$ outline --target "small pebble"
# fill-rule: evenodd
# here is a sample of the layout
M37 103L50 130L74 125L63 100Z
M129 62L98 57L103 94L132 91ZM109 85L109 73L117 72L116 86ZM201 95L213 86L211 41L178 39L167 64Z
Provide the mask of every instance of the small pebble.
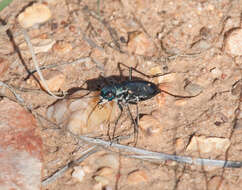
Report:
M72 174L72 177L76 178L77 180L81 182L81 180L82 182L85 175L85 173L82 167L83 166L76 166L78 167L74 167L74 170Z
M158 83L168 83L173 82L178 79L178 77L176 73L169 73L171 74L166 74L162 76L159 76L158 79Z
M237 96L241 94L242 92L242 80L238 81L233 85L231 92L232 95Z
M235 124L234 128L237 129L242 129L242 119L238 119Z
M191 96L195 96L199 94L203 91L203 87L197 84L193 83L189 83L186 87L185 85L185 91L189 93Z
M183 106L187 104L187 99L179 99L174 101L176 102L174 104L177 106Z
M72 50L72 45L70 43L64 42L58 42L54 44L52 49L53 49L54 52L58 54L62 54L60 55L68 53Z
M108 167L105 167L98 169L94 176L94 178L97 182L103 184L101 185L106 185L110 183L110 182L114 180L115 175L114 174L114 170L112 168Z
M184 150L185 146L185 143L183 138L178 138L176 141L176 145L175 143L176 147L176 150L179 151Z
M137 170L135 171L134 171L128 174L127 180L129 184L134 185L144 182L147 182L148 178L146 172L142 170Z
M155 100L156 100L159 107L165 106L163 105L165 104L167 97L170 95L166 94L168 93L163 92L159 93L157 96L156 94ZM171 89L171 85L173 84L169 83L165 83L167 82L159 84L158 88L162 91L166 91L167 92Z
M193 48L199 49L203 51L211 47L211 44L207 41L205 40L202 40L198 41L198 42L194 44Z
M219 78L220 77L222 73L221 70L216 67L217 68L212 69L211 72L214 78Z
M94 178L96 182L103 184L101 185L105 185L109 184L109 180L105 177L101 176L95 176Z
M113 154L104 154L102 155L97 159L95 164L99 166L99 168L102 167L109 167L113 169L117 169L119 166L119 162L117 156Z
M51 50L52 46L55 44L55 40L50 39L46 39L36 38L37 39L32 39L31 42L33 46L34 53L36 54L40 53L47 52L50 50ZM29 48L26 43L27 42L24 42L19 45L19 49L20 48L22 54L28 57L31 57L31 52L30 54Z
M155 99L159 107L162 107L165 103L166 98L166 94L164 93L158 93L160 94L156 95Z
M48 119L57 123L58 124L62 123L65 120L67 112L68 112L67 101L68 100L61 100L63 101L59 101L53 105L49 106L46 113Z
M205 154L209 153L210 154L214 154L219 155L224 153L230 145L230 140L226 138L211 137L199 136L193 136L190 143L187 148L186 150L189 151L199 152L199 154Z
M99 176L103 176L108 177L113 175L114 171L112 168L108 167L103 167L99 169L98 170L95 175Z
M241 56L242 54L242 28L241 28L233 30L231 33L229 33L225 42L225 51L230 54L236 56Z
M51 11L50 10L46 5L37 3L31 6L26 8L18 17L18 21L21 25L22 27L27 28L33 26L33 25L45 22L50 19L51 15Z
M44 76L45 81L47 84L50 91L58 91L63 85L65 81L65 75L58 71L52 71L47 74L49 75ZM40 82L43 88L45 88L45 86L42 81Z

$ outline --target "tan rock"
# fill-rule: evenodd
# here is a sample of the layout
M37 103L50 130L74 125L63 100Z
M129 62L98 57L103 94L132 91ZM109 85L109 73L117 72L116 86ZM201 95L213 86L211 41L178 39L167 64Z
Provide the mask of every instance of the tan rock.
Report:
M33 26L33 25L45 22L50 19L51 16L51 12L49 8L45 5L44 4L36 3L29 7L24 10L18 17L18 21L21 25L22 27L27 28Z
M174 101L176 102L174 104L177 106L183 106L187 104L187 99L179 99Z
M32 39L31 42L33 46L34 52L36 54L44 52L49 52L47 51L51 50L52 46L55 44L55 40L51 39L47 39L35 38L36 39ZM20 44L19 47L22 53L27 56L30 57L31 55L30 50L29 52L29 48L26 43L27 42L24 42Z
M113 176L114 172L115 171L111 168L109 167L105 167L98 169L98 170L95 175L102 176L107 176L105 177Z
M96 182L101 183L103 186L109 184L109 181L106 177L102 176L95 176L94 178Z
M94 176L95 181L102 184L103 185L107 185L112 181L113 181L115 176L114 174L114 170L112 168L108 167L105 167L98 169Z
M157 94L155 98L157 102L159 107L162 107L165 103L168 95L169 94L165 93L166 92L170 92L169 91L171 84L167 83L162 83L160 84L159 84L158 88L161 90L161 93L158 94L158 96ZM165 92L162 92L162 91L166 91Z
M119 165L119 161L117 156L113 154L108 154L106 153L102 155L98 157L98 158L95 163L96 166L98 166L98 168L103 168L101 167L106 168L101 172L108 172L109 170L108 168L114 169L112 170L118 169Z
M158 83L170 83L175 81L178 80L179 77L177 73L168 73L170 74L166 74L158 77Z
M74 167L74 172L73 170L72 177L73 177L79 181L81 181L79 182L83 181L85 175L84 168L83 170L82 166L76 166L78 167Z
M236 29L229 33L226 40L225 41L225 51L228 53L236 56L237 54L238 56L242 55L242 28L238 28L240 29Z
M176 145L176 149L177 151L181 151L184 150L185 146L185 143L183 138L179 138L176 140L176 144L174 145Z
M128 174L127 180L129 184L134 185L144 182L147 182L148 178L146 172L142 170L137 170L135 171L134 171Z
M54 44L53 48L52 48L55 53L63 55L61 54L64 54L69 53L72 49L72 45L70 43L64 42L57 42L59 43Z
M218 155L223 154L227 149L230 145L230 140L226 138L211 137L199 136L194 136L191 141L186 150L189 151L195 151L201 153L199 154L204 154L208 153L210 154L212 153Z
M46 113L48 119L57 123L58 124L62 123L67 118L69 113L68 108L68 103L66 99L65 100L59 101L53 105L49 106Z
M62 73L58 71L52 71L50 72L45 76L44 77L50 91L57 91L61 88L65 81L65 75ZM41 82L40 80L40 82L43 88L44 87L45 87L42 80Z
M199 94L203 91L203 87L198 84L194 83L190 83L185 87L185 91L189 93L191 96L195 96Z

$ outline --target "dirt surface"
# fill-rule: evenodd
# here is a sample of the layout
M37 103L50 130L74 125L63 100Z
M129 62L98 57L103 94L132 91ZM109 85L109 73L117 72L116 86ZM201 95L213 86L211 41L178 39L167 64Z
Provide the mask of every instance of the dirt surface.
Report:
M53 91L66 92L72 92L78 88L82 93L91 92L88 96L79 98L86 102L93 92L113 80L113 75L118 81L121 73L124 77L129 75L128 67L134 67L145 75L166 74L164 76L149 78L137 72L133 71L133 76L153 82L163 89L174 95L185 96L189 98L174 97L165 93L161 93L155 97L139 104L140 128L136 147L164 153L223 160L242 161L241 147L242 147L241 80L242 57L231 55L226 51L226 36L231 29L241 27L242 1L217 0L183 1L164 0L150 1L107 0L103 1L71 0L65 1L47 0L43 3L51 9L52 17L48 21L35 27L27 29L30 39L50 39L56 42L49 51L36 53L37 59L41 66L57 65L53 68L47 68L42 70L44 77L52 79ZM118 151L100 148L78 165L86 175L80 181L74 177L74 165L59 178L42 188L47 190L98 189L237 189L242 189L242 169L190 165L167 161L163 162L153 162L130 158L122 154L122 150ZM8 33L1 32L0 36L1 42L0 52L1 58L7 61L8 69L0 75L1 80L12 86L23 98L39 122L39 127L38 131L43 140L43 153L44 159L43 180L82 155L91 145L78 139L68 133L65 124L57 124L46 117L47 108L54 104L56 100L41 89L33 76L28 74L35 69L29 50L23 46L24 40L17 17L32 1L25 1L15 0L0 13L1 24L9 24ZM193 136L215 137L229 140L230 145L228 149L221 149L203 153L188 148ZM117 126L116 136L132 135L128 138L118 143L133 146L133 126L126 108ZM87 132L89 136L108 140L107 130L109 126L113 130L114 123L107 123L101 126L96 126ZM66 64L85 57L92 58L86 62L75 64ZM132 114L136 118L136 105L130 105ZM10 92L3 95L14 99ZM122 63L119 69L118 63ZM63 81L60 85L57 81Z

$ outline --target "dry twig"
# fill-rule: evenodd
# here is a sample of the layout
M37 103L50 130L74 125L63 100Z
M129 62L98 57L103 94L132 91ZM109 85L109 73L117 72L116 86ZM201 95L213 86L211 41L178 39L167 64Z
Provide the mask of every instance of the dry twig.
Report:
M35 66L35 68L39 76L41 81L42 81L44 87L49 94L54 97L58 99L62 99L65 98L65 95L61 97L59 96L57 96L50 91L48 86L40 70L39 65L36 58L33 48L32 44L26 30L23 28L22 27L22 31L26 42L29 48L30 52L32 56L33 62Z
M222 167L227 168L241 168L242 166L242 162L237 161L219 160L208 159L198 158L191 158L193 157L174 155L157 152L154 152L138 148L123 145L114 143L112 143L99 139L92 138L84 136L80 136L74 135L75 136L81 140L94 144L102 146L106 148L116 148L121 149L125 151L134 153L137 155L129 155L129 157L152 161L165 161L170 160L182 163L192 164L199 165L206 165Z
M25 102L23 98L17 93L16 93L14 88L7 84L1 81L0 82L0 86L6 87L7 88L13 93L17 100L19 104L24 106L26 109L31 110L32 110L31 106L28 106Z

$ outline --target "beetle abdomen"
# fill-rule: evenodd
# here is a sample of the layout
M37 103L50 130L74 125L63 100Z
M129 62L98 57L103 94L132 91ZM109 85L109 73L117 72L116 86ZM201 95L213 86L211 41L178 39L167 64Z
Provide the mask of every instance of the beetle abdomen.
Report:
M136 103L139 101L143 101L151 98L159 93L160 91L154 83L146 81L124 81L126 82L122 82L121 85L123 88L127 90L127 94L126 101L129 103Z

